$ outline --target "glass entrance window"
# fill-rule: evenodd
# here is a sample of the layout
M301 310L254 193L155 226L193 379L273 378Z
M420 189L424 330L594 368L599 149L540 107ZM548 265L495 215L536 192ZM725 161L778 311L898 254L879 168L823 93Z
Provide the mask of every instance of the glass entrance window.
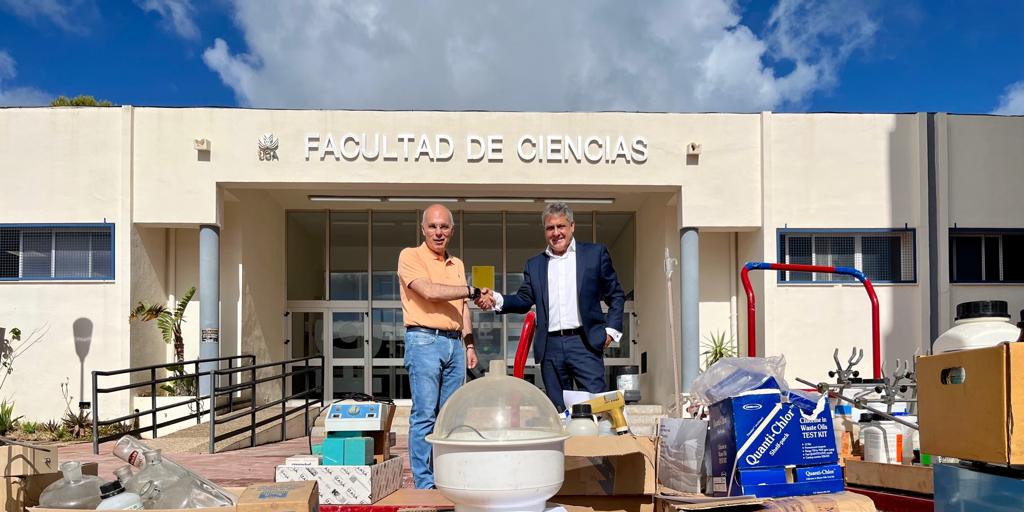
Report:
M403 318L403 312L401 308L373 308L371 316L371 357L375 359L404 359L404 344L405 328Z
M398 258L403 248L416 246L419 222L416 212L374 212L372 224L372 239L373 301L388 300L400 300L399 287L397 272Z
M369 248L367 229L369 214L365 212L333 212L329 215L331 220L330 241L330 300L366 300L369 296L368 276Z
M403 366L405 329L401 310L397 262L400 251L407 247L416 247L421 241L421 211L296 211L287 213L287 297L300 312L293 313L290 351L294 357L326 352L333 377L324 382L336 395L350 390L397 398L409 398L408 377ZM543 252L546 246L540 212L516 213L455 211L450 253L464 260L468 282L472 284L472 266L494 266L495 289L507 295L516 293L524 280L522 272L527 260ZM627 298L626 315L631 315L634 291L636 229L634 213L576 211L575 239L579 242L600 242L608 247ZM517 350L524 314L497 315L471 306L478 359L476 374L493 359L506 358L510 365ZM630 316L626 317L622 343L605 351L606 365L636 364ZM540 385L531 351L527 375ZM294 387L313 384L296 381ZM310 301L325 301L318 307Z
M324 211L318 212L288 212L286 218L287 295L289 300L322 300L326 299L324 276L325 271L326 223L327 216Z
M365 314L361 312L333 312L332 332L333 358L337 359L344 358L364 358L365 350L365 325L364 320Z

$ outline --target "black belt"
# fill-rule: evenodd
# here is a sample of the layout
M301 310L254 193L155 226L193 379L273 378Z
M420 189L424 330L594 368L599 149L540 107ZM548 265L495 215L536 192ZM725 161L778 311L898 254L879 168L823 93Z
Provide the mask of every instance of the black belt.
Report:
M584 334L584 330L581 326L573 329L568 329L549 331L548 334L550 336L567 336L578 335L582 337Z
M456 330L445 330L430 328L419 326L406 326L406 331L421 332L454 339L461 339L461 332Z

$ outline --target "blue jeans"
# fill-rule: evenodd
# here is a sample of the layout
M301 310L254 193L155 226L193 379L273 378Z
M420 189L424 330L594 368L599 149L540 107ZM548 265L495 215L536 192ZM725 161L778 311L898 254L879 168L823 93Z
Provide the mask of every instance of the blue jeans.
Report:
M466 375L465 356L461 340L422 332L405 333L405 348L404 365L408 372L412 397L408 445L410 463L416 489L428 489L434 487L431 446L424 438L434 430L436 418L441 408L450 396L463 384Z

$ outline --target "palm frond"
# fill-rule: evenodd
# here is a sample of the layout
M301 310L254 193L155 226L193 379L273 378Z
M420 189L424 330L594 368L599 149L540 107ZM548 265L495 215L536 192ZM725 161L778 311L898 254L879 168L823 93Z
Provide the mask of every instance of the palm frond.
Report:
M166 307L162 305L156 304L147 305L140 301L130 312L129 319L131 321L139 320L144 321L150 321L157 318L166 311Z
M174 316L179 322L182 321L183 316L186 308L189 303L192 299L197 289L193 286L188 289L185 293L179 300L176 307L174 312Z
M162 334L164 341L169 344L174 342L174 335L175 325L174 320L170 313L165 311L157 319L157 325Z

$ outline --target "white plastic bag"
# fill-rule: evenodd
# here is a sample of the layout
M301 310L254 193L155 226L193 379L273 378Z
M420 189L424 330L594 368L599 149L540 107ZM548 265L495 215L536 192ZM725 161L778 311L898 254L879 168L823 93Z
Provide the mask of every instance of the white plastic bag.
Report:
M658 433L661 439L658 454L658 478L660 484L679 492L700 493L702 489L702 477L704 473L704 462L708 429L708 421L694 419L661 418Z
M781 355L768 357L737 357L721 359L694 380L692 391L700 400L709 405L753 389L768 388L777 388L785 395L789 389L785 379L785 357Z

